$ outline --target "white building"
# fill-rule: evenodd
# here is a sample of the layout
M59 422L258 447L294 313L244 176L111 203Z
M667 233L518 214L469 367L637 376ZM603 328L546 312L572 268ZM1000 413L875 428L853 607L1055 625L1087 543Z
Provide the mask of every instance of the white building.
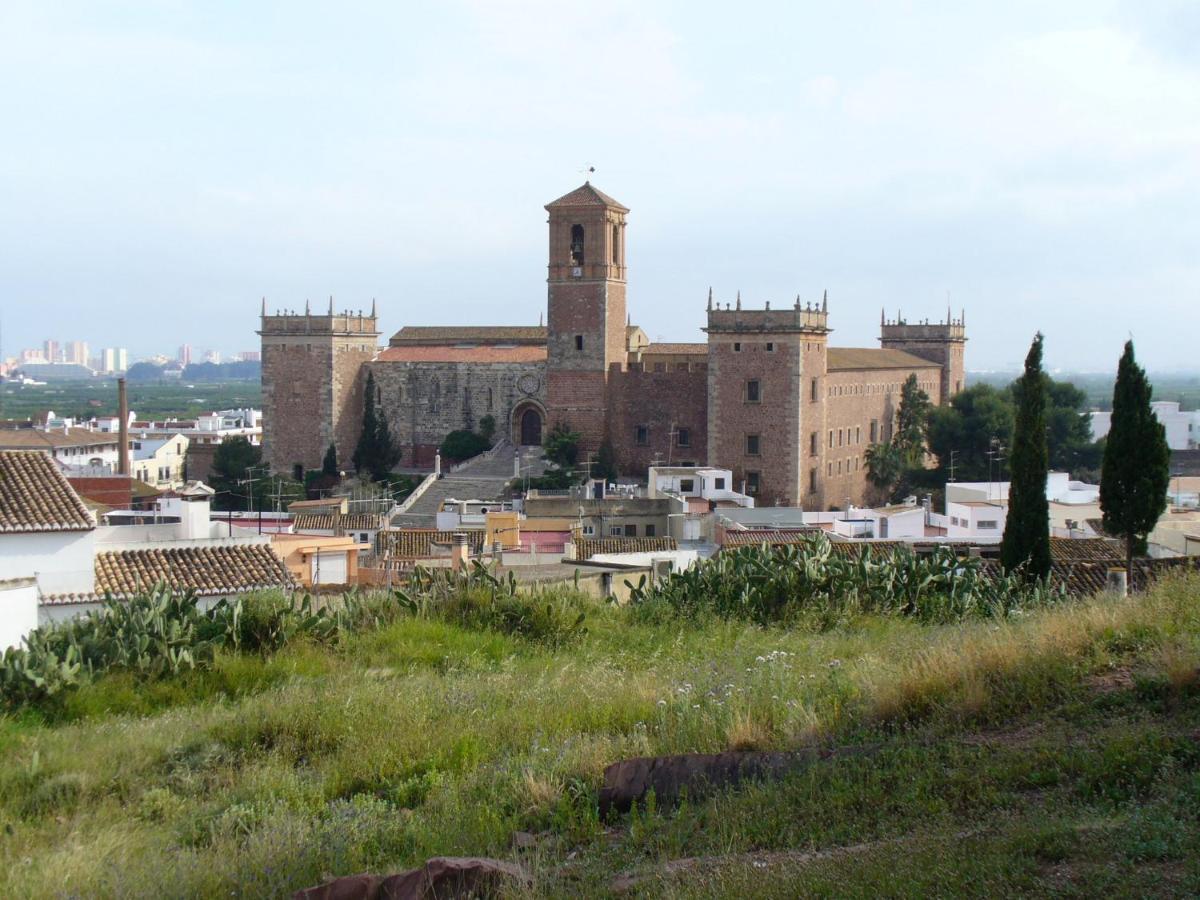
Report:
M1200 410L1185 411L1180 409L1180 403L1172 401L1152 401L1151 406L1159 422L1164 426L1168 447L1172 450L1200 449ZM1097 440L1107 435L1111 427L1112 411L1092 411L1091 418L1093 437Z
M131 474L140 481L161 490L176 488L184 484L186 455L189 444L188 438L181 434L175 434L164 438L154 438L138 437L131 440Z
M94 593L93 549L96 526L93 517L47 454L36 451L0 451L0 650L19 644L39 622L39 596L44 593Z
M116 435L97 432L83 428L67 426L61 429L40 429L34 428L0 429L0 450L37 450L52 458L66 474L110 474L117 470L119 452L119 441Z
M945 516L931 516L934 523L945 527L947 537L967 537L984 541L1002 539L1007 513L1010 482L949 482L946 486ZM1051 533L1058 536L1079 536L1087 519L1100 517L1099 486L1070 480L1067 472L1050 472L1047 477L1047 495Z
M698 499L709 501L713 504L749 508L754 506L753 498L734 489L732 471L713 467L653 466L648 469L648 497L652 499L665 496L678 496L687 499Z
M128 356L126 348L104 348L101 353L101 366L104 373L108 374L125 372L128 368Z

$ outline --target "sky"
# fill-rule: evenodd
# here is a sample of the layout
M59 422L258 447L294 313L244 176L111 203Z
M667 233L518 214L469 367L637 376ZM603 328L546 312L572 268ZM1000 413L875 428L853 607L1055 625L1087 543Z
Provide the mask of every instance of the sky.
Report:
M606 0L602 3L500 2L61 2L6 0L0 7L0 323L5 356L50 337L129 347L134 356L191 346L254 350L261 298L275 308L367 308L377 300L384 339L405 324L533 324L545 309L546 203L590 179L631 209L627 234L630 313L654 339L700 341L707 293L755 307L828 298L835 346L875 346L881 307L912 320L966 309L968 369L1017 369L1036 329L1045 332L1047 365L1076 372L1113 370L1127 337L1152 371L1200 369L1200 4L1190 0L949 2L725 3Z

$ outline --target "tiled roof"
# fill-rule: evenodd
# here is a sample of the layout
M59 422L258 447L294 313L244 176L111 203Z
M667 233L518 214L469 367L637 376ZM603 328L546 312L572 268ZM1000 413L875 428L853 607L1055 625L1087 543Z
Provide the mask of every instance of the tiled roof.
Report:
M874 369L894 369L939 368L938 364L898 349L872 348L849 348L829 347L827 354L827 371Z
M707 355L708 347L707 343L685 343L655 342L644 346L639 351L644 355Z
M368 531L381 529L384 517L376 514L364 513L341 515L329 512L304 512L293 517L293 531L300 534L309 531Z
M661 552L678 549L674 538L668 536L635 538L631 537L587 538L576 538L574 542L576 550L576 559L581 561L590 559L597 554Z
M1108 538L1074 538L1050 537L1051 555L1054 560L1069 561L1099 561L1108 562L1124 560L1125 553L1119 541Z
M37 450L48 451L60 448L94 446L117 446L119 442L118 434L88 431L83 429L72 429L68 432L60 431L47 431L26 428L15 430L0 429L0 450Z
M300 500L294 501L288 504L288 511L312 510L334 508L340 507L344 498L336 497L313 500Z
M546 361L547 351L545 346L522 345L509 347L483 346L470 347L432 346L395 346L384 349L375 358L380 361L392 362L505 363Z
M547 210L559 207L590 206L602 206L611 207L623 212L630 211L617 201L592 186L589 182L585 182L583 185L544 206Z
M454 531L441 531L430 529L389 529L379 532L380 552L386 557L397 559L420 559L435 556L433 544L444 545L443 550L453 543ZM482 531L466 531L471 554L477 554L481 551L485 535Z
M96 525L87 508L48 455L39 451L0 451L0 533L71 531L92 530Z
M777 530L773 529L751 530L740 531L736 530L726 530L724 538L723 547L758 546L765 544L772 546L798 545L803 543L814 534L820 532L819 528L814 527L794 530Z
M1050 580L1055 584L1064 586L1068 594L1074 596L1088 596L1106 590L1108 570L1114 567L1114 562L1078 561L1053 561ZM1174 557L1161 559L1143 558L1135 559L1128 589L1139 591L1144 590L1160 578L1173 572L1187 570L1200 571L1200 557ZM983 560L984 572L997 572L1000 564L994 560ZM1123 564L1115 567L1123 568Z
M389 344L391 348L413 345L440 345L462 343L496 344L501 343L532 344L546 345L548 330L545 326L405 326L391 337Z
M283 561L268 544L249 544L214 547L194 546L166 549L105 551L97 554L95 560L95 592L100 596L126 597L162 583L179 590L190 590L201 596L234 594L261 588L293 585L294 581ZM71 602L56 598L47 598L47 602Z

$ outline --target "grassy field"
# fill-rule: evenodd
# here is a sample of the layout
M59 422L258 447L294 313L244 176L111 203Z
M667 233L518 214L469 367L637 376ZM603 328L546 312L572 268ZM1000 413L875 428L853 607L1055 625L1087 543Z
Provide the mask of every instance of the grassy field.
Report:
M271 656L219 652L213 669L144 684L125 674L106 675L45 708L0 718L0 897L279 897L331 875L403 869L442 853L519 859L533 874L532 896L606 896L619 876L633 896L1195 896L1200 883L1200 578L1163 582L1150 594L1124 600L1102 597L1008 617L929 626L902 616L852 616L818 627L759 627L741 621L656 617L598 605L585 607L587 632L556 643L412 616L324 647L296 641ZM651 802L629 814L600 820L596 794L605 765L636 755L817 745L870 748L864 756L830 759L783 781L728 790L668 809ZM516 831L536 835L529 849L514 850Z
M142 417L185 417L220 409L252 407L261 409L261 384L257 381L238 381L190 384L174 382L131 382L128 386L130 408ZM49 408L59 415L87 418L98 415L115 415L117 411L117 386L115 378L99 378L94 380L57 382L39 385L0 384L0 418L24 419Z

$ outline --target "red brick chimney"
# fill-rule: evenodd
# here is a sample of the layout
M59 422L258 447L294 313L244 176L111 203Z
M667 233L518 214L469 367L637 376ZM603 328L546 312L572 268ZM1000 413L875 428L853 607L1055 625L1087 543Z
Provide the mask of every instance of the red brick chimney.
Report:
M130 475L129 444L129 415L126 382L126 378L118 378L118 387L119 447L118 454L118 474L125 476Z

